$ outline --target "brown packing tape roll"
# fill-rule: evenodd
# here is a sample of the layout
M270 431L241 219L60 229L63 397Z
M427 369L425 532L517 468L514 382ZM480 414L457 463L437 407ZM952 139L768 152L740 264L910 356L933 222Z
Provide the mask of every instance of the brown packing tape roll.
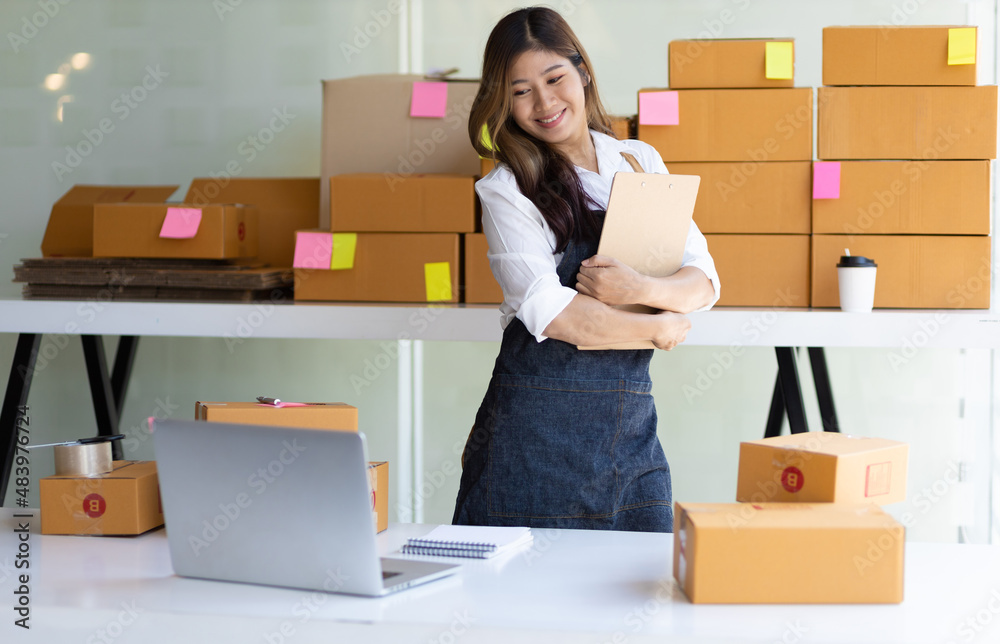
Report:
M55 472L57 476L92 476L112 472L112 444L109 440L95 443L54 446Z

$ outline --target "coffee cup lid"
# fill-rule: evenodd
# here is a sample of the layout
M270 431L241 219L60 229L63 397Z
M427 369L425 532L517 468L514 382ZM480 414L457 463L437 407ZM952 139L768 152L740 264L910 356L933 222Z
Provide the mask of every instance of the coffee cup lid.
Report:
M840 257L840 262L836 265L839 267L877 267L877 264L872 259L862 256L846 255Z

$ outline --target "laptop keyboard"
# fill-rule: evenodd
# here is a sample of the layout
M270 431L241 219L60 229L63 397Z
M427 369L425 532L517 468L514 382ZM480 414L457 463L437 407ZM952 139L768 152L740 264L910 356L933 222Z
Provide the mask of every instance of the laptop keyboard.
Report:
M382 571L382 576L383 580L385 580L402 574L403 573L399 572Z

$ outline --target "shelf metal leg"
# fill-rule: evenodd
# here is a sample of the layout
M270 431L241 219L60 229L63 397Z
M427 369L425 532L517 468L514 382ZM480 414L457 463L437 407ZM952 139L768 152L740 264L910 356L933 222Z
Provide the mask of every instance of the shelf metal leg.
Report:
M824 432L839 432L840 430L834 404L831 384L826 361L824 347L809 347L808 350Z
M115 361L111 377L111 387L116 411L120 419L123 409L124 401L132 370L139 340L139 336L121 336L116 352Z
M99 436L110 436L118 433L119 421L119 415L109 375L101 336L91 335L81 335L90 386ZM116 441L113 445L113 458L121 459L121 448L120 443Z
M18 338L8 380L4 399L0 413L0 475L0 506L4 501L16 451L16 439L18 431L17 420L20 408L26 406L41 337L41 334L21 333Z
M786 412L788 416L791 433L801 433L809 431L805 415L802 395L793 348L789 347L775 347L779 368L778 374Z
M764 438L769 438L781 435L785 409L782 395L780 374L775 379L775 384L772 397Z

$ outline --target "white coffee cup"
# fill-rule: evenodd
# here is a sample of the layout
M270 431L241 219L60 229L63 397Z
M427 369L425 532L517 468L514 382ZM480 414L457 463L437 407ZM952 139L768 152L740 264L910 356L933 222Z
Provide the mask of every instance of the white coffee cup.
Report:
M847 249L837 265L840 300L840 308L846 312L871 312L873 307L876 279L877 264L871 258L850 255Z

